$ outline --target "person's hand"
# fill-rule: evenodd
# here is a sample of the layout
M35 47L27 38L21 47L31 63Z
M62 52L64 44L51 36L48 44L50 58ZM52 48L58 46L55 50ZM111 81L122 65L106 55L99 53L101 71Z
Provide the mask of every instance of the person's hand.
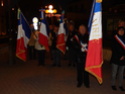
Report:
M124 60L125 58L125 56L123 56L119 59L122 60Z

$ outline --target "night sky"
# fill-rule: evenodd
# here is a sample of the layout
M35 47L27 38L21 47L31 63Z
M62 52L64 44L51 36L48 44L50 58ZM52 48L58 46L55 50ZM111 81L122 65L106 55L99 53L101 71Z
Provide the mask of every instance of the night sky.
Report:
M77 1L80 1L78 0L10 0L10 3L11 7L19 7L22 11L30 23L31 21L31 20L34 16L39 17L40 15L39 9L40 9L46 5L53 4L55 8L59 11L64 10L66 10L66 6L70 3ZM114 1L121 2L125 2L125 0L111 0ZM105 1L109 1L107 0L102 0Z
M77 1L79 0L10 0L11 2L11 7L15 7L15 6L20 8L23 13L27 19L30 24L32 22L32 18L35 16L36 17L40 17L40 14L39 9L43 8L46 6L44 5L49 5L50 4L54 5L54 9L55 7L58 11L65 10L67 5L72 2Z

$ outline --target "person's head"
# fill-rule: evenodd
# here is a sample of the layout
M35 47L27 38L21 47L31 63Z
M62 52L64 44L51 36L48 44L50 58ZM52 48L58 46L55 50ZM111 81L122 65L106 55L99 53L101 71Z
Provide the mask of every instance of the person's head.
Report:
M74 25L73 24L69 24L68 27L68 31L74 31Z
M125 28L123 27L119 27L117 31L117 34L121 36L123 36L125 33Z
M124 20L120 20L118 24L118 27L124 27L125 29L125 21Z
M59 26L58 22L57 24L55 24L53 29L55 29L52 31L57 32L58 32Z
M53 26L54 27L51 23L49 26L50 31L51 30L53 30Z
M81 35L85 35L87 33L87 29L86 29L85 25L80 25L78 31Z

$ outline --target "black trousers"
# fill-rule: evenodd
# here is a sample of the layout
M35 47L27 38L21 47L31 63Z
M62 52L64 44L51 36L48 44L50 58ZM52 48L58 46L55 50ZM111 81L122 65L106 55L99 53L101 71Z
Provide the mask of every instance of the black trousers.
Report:
M53 49L52 51L53 61L53 65L61 65L61 52L57 49Z
M34 47L35 46L28 46L28 49L29 59L35 59L36 57L36 51Z
M37 54L38 58L37 56L38 60L39 65L44 65L45 63L45 50L37 50Z
M77 62L76 55L76 51L74 49L70 48L68 52L69 58L69 64L72 64L70 65L75 64L76 60Z
M86 54L83 53L81 54L77 57L77 80L79 84L85 83L84 84L85 86L89 86L90 82L89 77L89 73L85 71L85 66Z

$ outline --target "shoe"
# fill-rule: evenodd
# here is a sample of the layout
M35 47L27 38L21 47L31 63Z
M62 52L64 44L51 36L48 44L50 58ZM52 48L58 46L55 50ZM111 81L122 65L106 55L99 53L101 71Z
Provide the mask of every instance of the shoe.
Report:
M58 67L61 67L61 65L58 65Z
M85 85L86 88L90 88L90 86L89 85Z
M45 66L45 64L43 63L40 65Z
M116 86L111 86L112 88L112 90L117 90Z
M73 67L75 67L75 64L73 64Z
M122 77L125 79L125 76Z
M71 63L69 63L68 66L69 68L71 65Z
M125 89L121 86L118 88L122 91L125 91Z
M38 66L45 66L45 64L38 64Z
M42 66L42 64L38 64L38 66Z
M83 85L80 83L78 83L77 86L79 88Z
M57 64L52 64L53 67L57 66L55 65Z

